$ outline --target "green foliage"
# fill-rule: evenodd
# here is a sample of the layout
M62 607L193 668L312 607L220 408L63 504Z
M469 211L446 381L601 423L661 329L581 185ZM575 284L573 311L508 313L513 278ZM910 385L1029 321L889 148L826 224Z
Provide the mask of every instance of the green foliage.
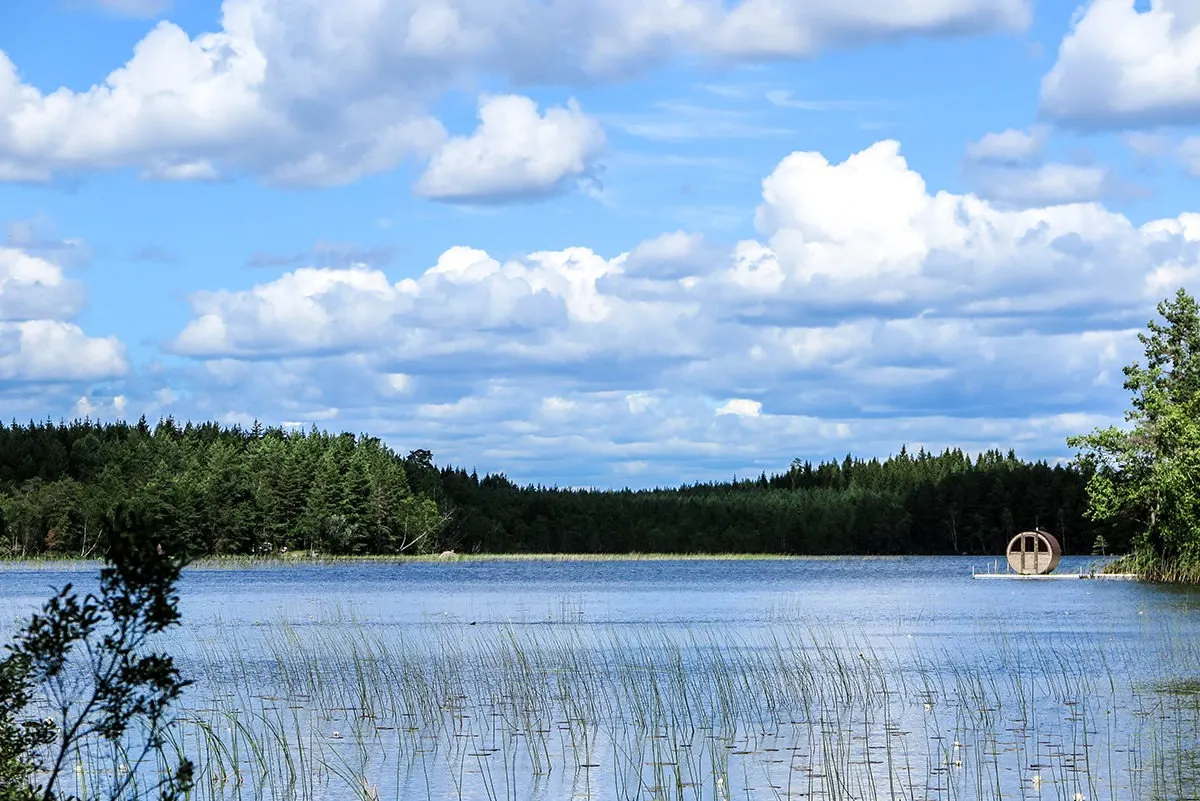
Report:
M48 554L93 555L105 519L120 499L137 498L148 504L166 504L175 510L171 523L191 554L265 554L299 550L327 553L416 553L438 550L444 517L436 502L410 491L409 463L373 438L257 427L249 431L210 423L178 425L169 417L152 428L144 419L134 426L123 423L103 425L85 421L61 424L0 425L0 555L12 558ZM420 462L412 462L412 472L426 487L439 481L428 451Z
M786 473L746 480L641 491L598 491L519 487L502 474L485 476L445 467L442 472L442 492L453 515L442 538L457 550L466 552L697 553L877 554L1000 553L1015 531L1037 525L1054 530L1069 553L1090 548L1095 532L1083 517L1085 476L1069 467L1022 462L1011 452L988 451L973 459L957 449L937 455L903 450L887 460L844 459L815 465L797 458Z
M1151 321L1139 338L1145 349L1146 363L1135 362L1124 369L1125 387L1132 395L1131 409L1126 415L1127 426L1098 429L1087 435L1069 438L1068 445L1081 450L1077 462L1091 476L1087 486L1090 518L1109 523L1130 522L1136 529L1131 567L1150 577L1200 572L1200 311L1195 300L1181 288L1174 297L1159 304L1157 309L1164 322Z
M173 529L164 506L152 504L137 508L118 506L107 520L106 560L100 572L98 592L81 596L68 584L52 597L6 647L7 656L0 664L0 801L44 801L73 798L61 788L65 778L77 765L112 766L91 776L93 796L111 799L181 799L192 787L192 764L182 757L173 767L166 767L166 731L173 721L169 708L187 686L170 656L150 650L151 637L179 623L175 587L183 563L168 533Z
M972 457L955 448L939 454L903 449L888 460L844 458L816 464L797 458L784 473L742 480L641 491L581 491L517 485L502 473L486 475L434 464L432 452L418 448L401 457L373 437L255 427L249 430L210 423L178 425L168 418L154 425L80 423L0 426L0 555L91 554L115 500L134 497L172 507L172 527L192 555L269 554L290 551L345 555L436 553L448 548L464 552L697 553L999 553L1016 530L1040 525L1056 533L1067 552L1086 553L1101 527L1116 550L1128 544L1126 530L1083 519L1085 473L1063 466L1023 462L1011 452L991 451Z

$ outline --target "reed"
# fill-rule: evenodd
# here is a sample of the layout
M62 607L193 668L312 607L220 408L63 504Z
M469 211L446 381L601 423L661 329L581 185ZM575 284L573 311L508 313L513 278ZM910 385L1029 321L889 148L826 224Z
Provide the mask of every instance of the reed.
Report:
M1200 700L1182 669L1200 662L1196 642L1167 640L1157 656L1162 675L1151 683L1123 680L1145 655L1129 654L1082 639L1050 644L1019 636L997 637L977 654L871 647L866 638L780 623L764 638L748 640L727 629L549 625L439 625L391 631L348 621L333 627L302 628L283 621L248 634L218 628L192 647L200 680L174 742L200 765L196 799L501 798L729 799L746 797L836 799L1089 799L1180 798L1194 783Z
M1143 581L1184 586L1200 586L1200 562L1180 560L1164 561L1150 554L1134 553L1119 557L1105 565L1104 572L1115 573L1134 573Z
M448 555L434 554L345 555L298 551L283 553L205 556L195 559L190 566L194 569L231 569L241 567L301 565L325 565L367 563L405 564L410 563L501 562L617 562L640 561L751 561L755 560L820 561L851 560L890 561L899 560L906 557L865 555L857 556L799 555L764 553L641 553L637 552L610 554L602 553L469 553Z

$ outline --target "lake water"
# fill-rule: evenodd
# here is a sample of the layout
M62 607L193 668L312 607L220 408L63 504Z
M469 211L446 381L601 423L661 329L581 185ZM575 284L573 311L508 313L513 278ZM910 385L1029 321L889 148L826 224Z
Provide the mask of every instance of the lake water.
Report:
M971 572L991 569L991 559L936 557L892 559L380 563L187 569L180 587L185 624L165 642L195 684L186 700L176 742L201 768L200 798L657 799L795 798L858 799L1183 799L1200 797L1200 592L1118 581L978 581ZM67 580L89 586L96 566L10 564L0 568L0 621L24 617ZM1082 571L1094 560L1065 558L1057 572Z

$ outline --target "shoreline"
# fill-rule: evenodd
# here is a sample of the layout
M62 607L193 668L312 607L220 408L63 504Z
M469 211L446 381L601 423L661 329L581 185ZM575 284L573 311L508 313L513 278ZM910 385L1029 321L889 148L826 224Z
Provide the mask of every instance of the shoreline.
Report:
M986 559L983 555L929 554L880 555L862 554L817 554L675 553L645 553L633 552L617 554L561 553L505 553L393 555L341 555L298 553L261 555L227 555L199 557L188 564L185 569L213 569L269 566L290 567L310 567L343 564L448 564L470 562L618 562L642 561L653 562L678 561L902 561L910 559L935 558ZM81 569L99 566L103 560L60 555L48 556L42 555L30 558L0 558L0 571L18 569L57 569L72 565Z

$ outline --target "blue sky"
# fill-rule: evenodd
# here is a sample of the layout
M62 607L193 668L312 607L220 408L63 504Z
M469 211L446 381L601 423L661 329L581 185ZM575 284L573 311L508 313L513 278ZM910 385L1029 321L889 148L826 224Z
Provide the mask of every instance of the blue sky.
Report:
M6 418L177 418L317 426L380 434L400 451L427 446L438 460L558 485L643 486L782 470L793 457L883 456L908 447L1014 448L1026 458L1066 457L1065 436L1118 420L1126 404L1119 368L1138 356L1136 333L1178 285L1194 289L1200 260L1200 7L1189 0L929 0L884 4L862 0L390 0L367 4L305 0L48 0L0 5L0 415Z

